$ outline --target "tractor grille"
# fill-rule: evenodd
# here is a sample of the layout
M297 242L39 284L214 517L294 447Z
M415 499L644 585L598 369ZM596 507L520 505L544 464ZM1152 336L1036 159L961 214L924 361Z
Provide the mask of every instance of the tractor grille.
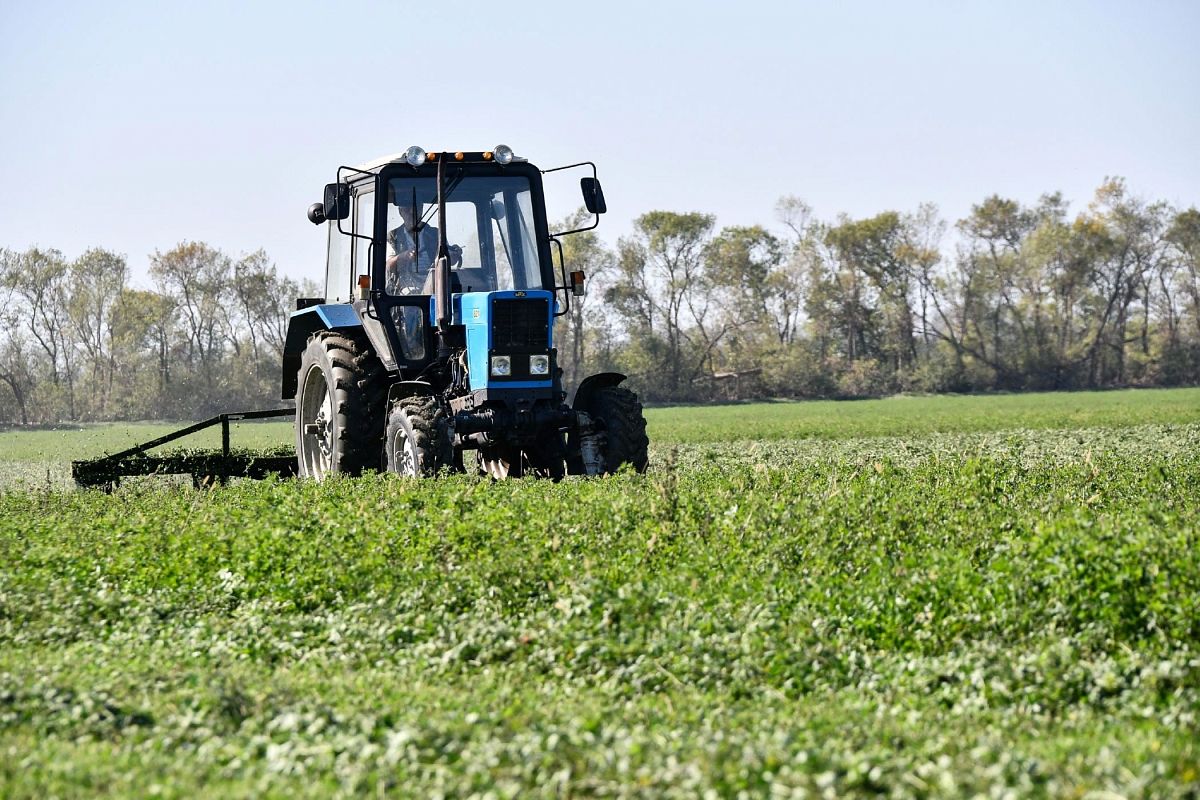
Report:
M521 352L526 351L544 352L549 344L548 319L549 315L548 302L544 299L495 299L492 304L492 349L496 351Z

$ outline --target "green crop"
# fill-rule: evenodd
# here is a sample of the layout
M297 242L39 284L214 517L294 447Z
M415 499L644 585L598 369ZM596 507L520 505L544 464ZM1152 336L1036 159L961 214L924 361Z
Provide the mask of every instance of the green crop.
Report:
M652 411L652 472L597 480L491 482L465 477L419 482L376 476L326 482L242 482L202 491L145 481L111 495L36 487L0 492L0 795L243 796L667 797L730 796L1196 796L1200 783L1200 425L1177 393L1045 396L1006 416L987 398L953 398L955 411L938 416L931 398L897 398L880 406L903 436L863 437L870 420L850 411L841 437L826 405L753 406ZM1073 401L1088 407L1082 419L1062 409ZM1091 403L1124 396L1120 409Z

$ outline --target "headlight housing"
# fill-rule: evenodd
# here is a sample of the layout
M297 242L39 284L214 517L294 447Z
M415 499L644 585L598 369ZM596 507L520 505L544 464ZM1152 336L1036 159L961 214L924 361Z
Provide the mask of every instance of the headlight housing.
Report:
M549 375L550 360L548 355L531 355L529 362L530 375Z
M495 161L501 165L506 165L510 163L514 160L514 153L511 147L504 144L498 144L493 150Z
M424 164L427 158L426 153L423 149L417 146L411 146L405 151L404 160L410 165L415 167Z
M506 355L495 355L491 357L490 369L491 375L499 377L512 375L512 366L511 357Z

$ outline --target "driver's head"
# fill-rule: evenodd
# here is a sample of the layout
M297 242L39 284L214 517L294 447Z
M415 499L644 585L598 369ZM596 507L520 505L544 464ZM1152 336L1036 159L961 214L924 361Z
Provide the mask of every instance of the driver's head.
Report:
M402 204L398 206L399 213L404 226L411 230L415 221L419 218L419 209L415 208L410 204Z

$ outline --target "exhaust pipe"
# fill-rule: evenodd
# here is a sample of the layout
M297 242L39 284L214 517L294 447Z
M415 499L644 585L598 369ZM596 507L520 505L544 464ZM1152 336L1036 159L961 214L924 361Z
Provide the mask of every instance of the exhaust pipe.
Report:
M437 173L438 233L437 258L435 262L434 293L436 300L436 321L439 332L443 336L448 332L453 316L451 307L450 278L450 262L446 237L446 207L444 193L444 167L445 159L438 159Z

